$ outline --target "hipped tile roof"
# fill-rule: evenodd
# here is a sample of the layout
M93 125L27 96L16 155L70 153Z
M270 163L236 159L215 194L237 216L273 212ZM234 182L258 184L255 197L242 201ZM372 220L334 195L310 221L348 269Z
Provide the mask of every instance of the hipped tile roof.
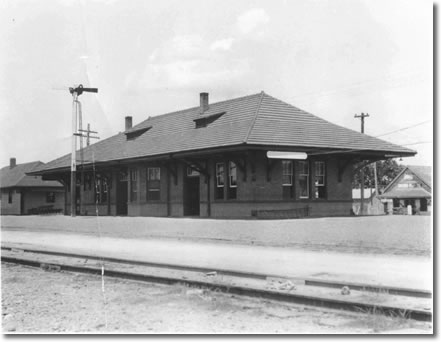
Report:
M115 161L141 157L151 157L173 153L197 150L208 150L213 148L243 145L262 145L297 149L301 147L369 151L379 151L390 154L412 155L417 152L337 125L336 125L279 100L265 93L261 93L210 104L208 109L201 115L200 107L196 107L150 118L133 127L130 131L152 126L147 132L132 140L127 140L127 136L123 132L85 148L83 152L86 163ZM65 168L70 167L70 154L49 162L37 171ZM195 128L194 120L204 116L212 116L224 112L226 113L203 128Z
M45 181L41 179L41 176L30 176L25 174L45 165L40 161L36 161L34 162L19 164L13 167L7 166L0 169L0 188L23 187L62 187L62 184L56 181Z

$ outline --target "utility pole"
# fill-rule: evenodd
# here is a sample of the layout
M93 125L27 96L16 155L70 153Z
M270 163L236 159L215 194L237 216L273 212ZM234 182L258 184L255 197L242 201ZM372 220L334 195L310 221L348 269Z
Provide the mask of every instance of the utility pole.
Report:
M88 147L90 144L90 140L91 138L98 139L100 138L96 136L91 136L90 133L97 133L99 132L91 131L90 129L90 125L88 122L87 129L88 130L83 130L82 127L82 117L81 104L82 103L78 102L80 111L79 112L79 118L80 120L78 132L81 132L79 133L75 133L76 136L80 137L80 141L81 161L81 177L80 186L83 190L84 188L84 164L83 166L84 161L83 142L83 138L86 138L86 143ZM81 195L80 198L80 213L82 216L82 206L83 208L82 202Z
M72 113L72 140L71 163L71 200L71 216L74 217L76 216L76 138L78 134L77 131L77 122L78 110L82 111L81 110L81 105L77 98L84 92L98 93L98 88L84 88L81 84L77 87L73 88L69 88L69 92L71 93L73 98Z
M360 171L361 180L361 184L360 191L361 189L360 197L361 195L360 211L360 215L363 215L364 213L364 168L362 167ZM361 120L361 133L365 134L364 133L364 121L365 117L369 117L369 114L367 113L362 113L359 115L354 115L354 118L360 118Z
M87 138L86 139L86 145L89 146L90 144L90 139L100 139L100 138L96 136L92 136L91 133L98 134L98 132L90 130L90 125L88 122L87 129L88 130L79 129L78 131L82 133L77 135ZM81 134L84 133L86 134Z

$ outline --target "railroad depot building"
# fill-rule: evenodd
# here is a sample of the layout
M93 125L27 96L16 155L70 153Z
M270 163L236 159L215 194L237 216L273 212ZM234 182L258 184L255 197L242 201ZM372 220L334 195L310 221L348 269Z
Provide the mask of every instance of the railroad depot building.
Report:
M1 215L20 215L29 214L62 212L64 205L64 190L63 185L56 181L52 181L42 180L42 176L30 176L25 174L45 164L40 161L20 164L16 164L16 158L10 158L10 165L0 169L1 208Z
M77 152L77 215L95 215L96 203L100 215L157 216L246 217L285 217L350 215L352 206L352 180L353 164L364 160L369 161L416 155L415 151L333 124L262 92L257 94L215 103L209 103L208 93L201 93L199 99L200 106L150 118L132 127L131 117L126 117L125 131L83 149L84 161L80 163ZM70 154L45 164L32 173L49 180L59 180L66 185L65 213L70 214Z

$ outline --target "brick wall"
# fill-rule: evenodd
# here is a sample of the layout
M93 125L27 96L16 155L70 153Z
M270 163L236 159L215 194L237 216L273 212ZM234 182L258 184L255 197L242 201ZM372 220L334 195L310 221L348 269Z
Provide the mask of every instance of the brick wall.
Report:
M248 156L246 160L226 155L203 160L210 175L209 184L204 174L199 175L200 201L200 216L204 217L208 216L208 207L210 203L212 217L250 217L253 210L292 210L309 206L311 216L321 216L350 215L352 200L351 184L352 178L352 167L347 167L342 175L341 182L338 182L338 160L332 158L326 159L326 181L327 195L325 199L313 199L314 189L314 159L311 160L310 175L310 199L300 199L299 172L298 164L294 161L294 173L293 198L283 200L282 171L282 160L272 160L268 162L264 151L256 151ZM128 210L128 216L184 216L184 182L186 175L187 164L176 163L176 170L177 184L174 176L164 164L155 164L140 163L129 165L128 170L137 170L137 200L130 201L130 176L128 186L129 195ZM227 168L229 160L234 160L245 165L245 169L237 168L237 195L235 199L227 199L228 178L225 179L225 194L224 199L215 199L216 180L215 165L219 162L224 162ZM155 201L147 200L147 169L149 167L160 167L161 177L160 200ZM83 203L89 214L95 215L94 192L93 187L91 191L86 190L82 195ZM113 181L110 190L111 215L115 215L116 207L116 172L112 177ZM99 215L107 215L107 205L99 205ZM210 195L208 200L208 183L210 187ZM268 175L268 165L271 169Z
M21 200L21 196L20 191L15 189L11 190L12 192L12 202L10 203L8 202L9 190L7 189L2 189L1 192L1 214L4 215L20 215L20 210L21 206L20 202Z
M64 193L58 189L54 190L53 189L41 190L36 190L30 189L25 191L24 192L24 214L28 214L29 209L37 208L41 206L49 206L49 205L53 206L53 209L64 209ZM51 203L47 201L47 192L54 192L55 196L55 202Z
M8 196L9 190L5 189L1 191L1 215L13 215L28 214L29 209L36 208L41 206L52 205L54 209L64 209L64 193L59 189L40 189L25 188L21 189L12 189L12 203L8 203ZM47 192L55 192L55 203L48 203L46 200L46 196ZM21 208L22 196L23 198L23 208Z

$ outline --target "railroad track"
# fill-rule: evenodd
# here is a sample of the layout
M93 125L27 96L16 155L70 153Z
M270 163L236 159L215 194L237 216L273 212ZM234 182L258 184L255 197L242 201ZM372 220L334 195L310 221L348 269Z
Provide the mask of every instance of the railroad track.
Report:
M191 286L212 289L233 294L262 298L284 302L323 307L342 310L381 314L424 321L432 321L431 299L432 295L429 291L346 282L288 277L273 275L243 272L229 270L156 263L61 252L32 249L25 249L2 246L2 262L12 263L41 268L46 270L75 272L101 275L104 264L104 276L165 284L174 284L179 283ZM343 287L349 288L350 294L345 296L340 292Z

